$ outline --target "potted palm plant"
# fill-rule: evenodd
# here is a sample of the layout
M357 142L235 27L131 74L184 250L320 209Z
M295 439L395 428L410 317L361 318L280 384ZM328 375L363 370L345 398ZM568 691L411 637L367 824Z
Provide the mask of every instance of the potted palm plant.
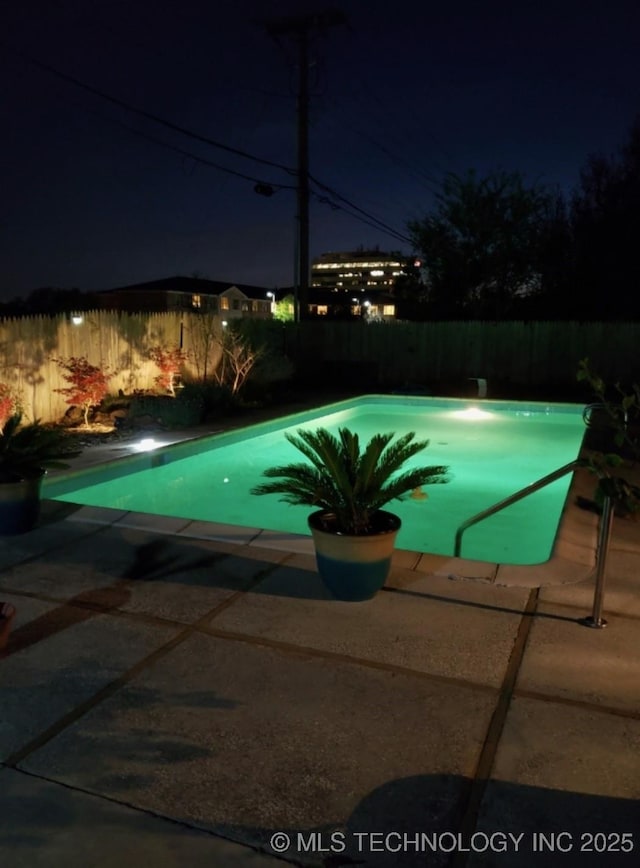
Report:
M63 459L79 454L79 450L70 444L68 435L56 428L43 425L37 421L23 426L21 414L17 413L8 418L0 432L0 535L11 535L25 532L35 527L39 514L41 484L46 470L68 466Z
M286 503L316 507L307 519L315 545L318 571L335 598L354 601L370 599L383 585L388 575L396 536L402 524L398 516L381 508L389 502L410 493L419 498L423 498L422 485L446 482L447 466L417 466L399 473L406 462L427 447L429 441L415 441L415 432L406 433L394 441L395 434L375 434L361 451L359 436L346 428L340 428L337 437L325 428L313 430L300 429L295 434L285 433L286 439L303 454L308 461L267 469L263 474L271 480L252 488L254 494L280 494Z

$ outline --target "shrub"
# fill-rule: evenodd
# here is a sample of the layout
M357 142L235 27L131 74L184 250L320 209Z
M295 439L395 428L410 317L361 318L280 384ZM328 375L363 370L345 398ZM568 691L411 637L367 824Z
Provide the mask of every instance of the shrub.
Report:
M55 359L56 364L64 371L62 379L71 384L67 387L53 390L64 395L69 405L79 407L83 410L85 427L88 427L88 413L91 408L99 405L106 395L108 387L108 381L115 375L99 367L90 364L85 357L72 357L65 359Z
M128 422L135 427L139 425L142 419L167 428L177 428L188 427L199 424L202 420L203 414L203 402L197 398L181 394L174 398L169 395L142 395L134 397L130 403L128 415Z
M175 347L168 349L164 349L159 346L154 346L148 350L149 357L160 369L160 374L155 378L154 382L161 388L165 390L173 397L175 397L175 388L178 376L182 366L187 360L187 355L182 349Z
M0 430L4 429L6 422L13 416L21 415L21 400L14 388L8 384L0 383Z
M215 380L221 385L228 386L234 396L239 392L251 373L256 363L263 353L262 347L255 349L247 338L230 328L225 328L219 340L222 353L220 362L214 373Z
M218 411L225 411L234 408L237 402L229 387L212 381L207 381L203 382L188 382L184 384L180 394L180 400L189 400L201 403L204 415Z
M587 444L591 449L586 464L598 478L594 502L600 509L605 496L611 497L619 514L640 517L640 487L618 473L627 465L640 462L640 386L637 382L625 389L618 383L611 389L598 374L590 368L589 358L579 361L577 379L589 384L598 403L589 406L590 414L585 417L586 424L600 434L597 444L601 449L594 449L593 437L588 439Z
M37 420L33 423L22 425L21 413L15 413L7 419L0 433L0 483L13 483L40 477L45 469L69 467L65 459L78 455L80 451L75 443L61 430L53 426L43 425Z

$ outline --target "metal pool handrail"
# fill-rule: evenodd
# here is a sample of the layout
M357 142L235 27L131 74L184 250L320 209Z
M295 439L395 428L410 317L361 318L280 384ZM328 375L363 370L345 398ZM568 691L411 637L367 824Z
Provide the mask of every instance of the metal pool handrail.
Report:
M529 495L567 474L584 465L584 460L576 459L571 462L539 479L506 498L471 517L460 525L456 531L454 553L456 557L460 556L462 537L463 533L470 527Z
M598 537L594 596L591 615L578 621L583 625L592 628L604 628L608 622L602 617L606 564L615 510L614 504L609 494L604 495ZM583 459L577 459L534 482L505 499L470 518L457 529L455 540L455 556L459 558L463 532L468 528L506 507L580 467L588 466Z
M607 411L607 405L601 402L596 402L585 406L582 413L583 420L586 427L593 427L592 415L595 410ZM629 419L628 410L623 407L615 408L621 411L623 427L626 429L628 425ZM613 421L613 417L610 412L610 417L609 422ZM611 411L615 416L615 410Z

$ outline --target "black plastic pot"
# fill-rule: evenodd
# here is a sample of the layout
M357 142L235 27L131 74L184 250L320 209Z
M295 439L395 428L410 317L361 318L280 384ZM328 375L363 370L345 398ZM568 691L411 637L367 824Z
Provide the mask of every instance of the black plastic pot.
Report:
M40 511L41 489L44 472L40 477L13 482L0 482L0 535L15 535L27 532L34 528L37 523Z

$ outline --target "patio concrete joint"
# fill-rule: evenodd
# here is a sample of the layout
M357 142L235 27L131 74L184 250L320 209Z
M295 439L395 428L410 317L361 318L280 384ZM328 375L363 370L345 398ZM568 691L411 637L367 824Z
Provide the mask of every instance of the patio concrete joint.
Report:
M539 588L534 588L530 592L506 669L498 700L489 724L484 743L481 749L474 778L470 788L468 801L460 825L461 833L465 838L471 835L476 828L479 816L480 809L495 761L496 755L515 688L516 681L520 670L538 602ZM462 868L467 862L468 855L459 850L452 860L451 868Z
M265 637L219 629L215 627L200 627L199 631L215 638L241 643L258 648L265 647L295 657L306 659L316 658L395 674L400 674L418 678L423 680L461 687L492 694L497 692L495 687L478 681L448 676L373 659L335 652L319 648L290 643Z

